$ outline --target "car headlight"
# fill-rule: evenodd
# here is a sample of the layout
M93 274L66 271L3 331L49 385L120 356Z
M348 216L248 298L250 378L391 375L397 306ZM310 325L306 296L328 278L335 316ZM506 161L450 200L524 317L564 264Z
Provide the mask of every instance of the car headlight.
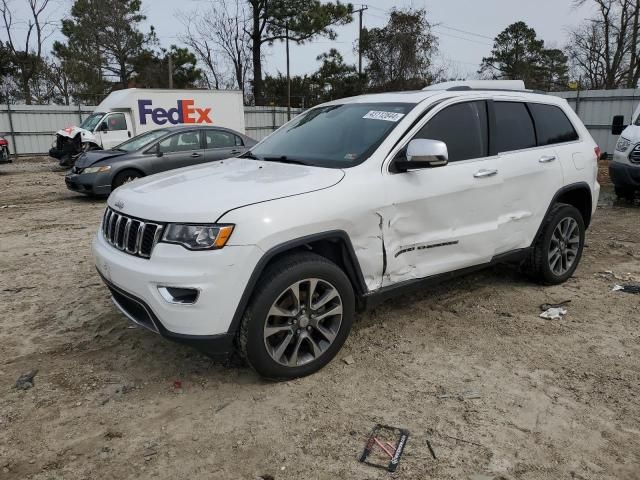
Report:
M616 145L616 150L622 152L626 152L631 144L632 142L624 137L620 137Z
M178 244L190 250L200 250L219 249L225 246L233 231L235 225L200 225L178 224L169 224L165 230L162 241L168 243Z
M91 173L106 172L111 170L111 166L107 165L105 166L89 167L84 169L82 173L86 173L84 174Z

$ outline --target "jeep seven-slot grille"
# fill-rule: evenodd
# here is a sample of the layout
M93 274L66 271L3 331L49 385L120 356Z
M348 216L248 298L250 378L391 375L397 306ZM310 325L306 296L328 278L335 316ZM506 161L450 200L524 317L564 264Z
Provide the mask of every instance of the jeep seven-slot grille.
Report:
M640 145L636 145L638 146L634 147L629 156L629 161L635 164L636 164L640 163Z
M107 207L103 218L102 231L105 239L114 247L126 253L144 258L149 258L155 246L161 238L163 227L162 225L133 218L119 213Z

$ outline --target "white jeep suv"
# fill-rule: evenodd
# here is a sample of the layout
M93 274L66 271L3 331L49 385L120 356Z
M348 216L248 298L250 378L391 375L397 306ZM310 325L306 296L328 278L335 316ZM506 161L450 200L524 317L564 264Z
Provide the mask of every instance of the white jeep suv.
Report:
M562 283L573 274L581 257L585 234L598 200L599 188L596 177L599 148L564 99L526 91L522 82L458 82L437 85L421 91L365 95L322 104L296 117L240 157L177 170L130 182L111 193L100 230L92 243L97 267L112 294L115 305L132 321L171 339L191 343L210 353L227 354L237 350L263 377L288 378L310 374L328 363L341 348L351 328L355 312L388 296L500 262L521 262L532 276L546 284Z

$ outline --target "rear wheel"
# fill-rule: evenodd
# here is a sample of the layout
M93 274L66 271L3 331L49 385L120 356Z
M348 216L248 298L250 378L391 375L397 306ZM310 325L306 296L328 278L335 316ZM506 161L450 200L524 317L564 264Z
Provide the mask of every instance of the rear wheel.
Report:
M114 179L112 185L112 191L119 187L134 180L135 179L140 178L144 176L141 172L134 170L125 170L118 173Z
M573 275L580 261L584 245L585 231L584 221L580 213L575 207L565 204L556 204L548 215L538 238L534 246L529 265L529 270L533 277L545 284L559 284L564 282Z
M286 379L304 376L315 372L332 360L344 343L352 326L355 309L354 293L348 277L337 265L323 257L312 253L303 253L293 255L269 266L258 282L258 286L243 317L238 340L241 353L251 367L264 377L275 379Z

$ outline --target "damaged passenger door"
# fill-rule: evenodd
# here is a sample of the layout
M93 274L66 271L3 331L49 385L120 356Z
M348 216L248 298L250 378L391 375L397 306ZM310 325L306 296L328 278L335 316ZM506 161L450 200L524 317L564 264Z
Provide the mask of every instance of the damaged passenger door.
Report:
M381 212L386 261L383 286L434 275L488 262L492 259L496 251L499 213L501 176L498 157L490 155L489 142L489 112L486 100L461 102L440 107L412 138L406 138L405 145L390 163L388 181L388 190L393 200ZM406 162L407 144L414 139L437 140L446 144L448 152L448 163L442 166L405 171L396 168L393 164Z

